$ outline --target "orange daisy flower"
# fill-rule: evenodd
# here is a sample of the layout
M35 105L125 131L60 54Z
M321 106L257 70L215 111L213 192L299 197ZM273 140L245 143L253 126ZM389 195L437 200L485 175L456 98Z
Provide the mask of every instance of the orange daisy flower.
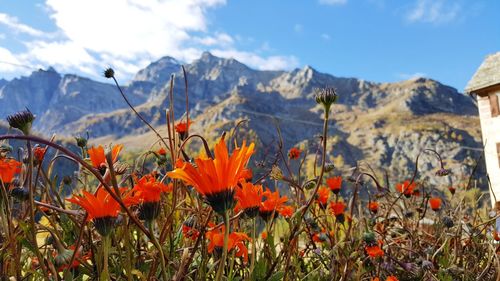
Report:
M289 159L294 160L294 159L298 159L299 158L302 151L296 147L293 147L289 150L288 155Z
M236 211L243 210L246 217L252 218L258 215L263 195L263 190L262 185L254 185L248 182L246 183L241 183L241 187L237 187L236 190L235 198L237 201L235 209Z
M180 122L176 125L174 127L176 132L178 133L181 140L184 140L187 136L189 128L192 123L191 119L186 122Z
M321 208L323 209L326 208L327 204L330 194L330 190L326 187L320 187L316 195L316 200Z
M406 181L402 183L398 183L396 186L396 190L397 190L401 193L403 193L405 197L409 197L414 194L414 190L416 186L416 184L414 181L411 185L409 180L406 180Z
M261 234L261 238L264 240L266 240L268 236L268 235L267 231L263 231Z
M400 280L396 277L391 275L392 276L387 277L386 281L398 281Z
M260 216L266 221L270 219L272 214L276 216L279 212L284 206L284 202L285 204L288 200L287 196L280 197L279 193L278 191L272 192L268 189L262 194L266 197L266 200L262 202L259 211Z
M234 195L234 190L239 180L241 179L250 158L254 151L254 145L252 142L248 147L244 141L241 148L236 148L230 156L226 145L222 137L219 142L215 147L215 159L206 159L198 158L195 160L196 168L191 164L180 161L177 162L175 170L167 174L169 177L182 180L187 184L192 185L206 200L209 205L218 213L222 215L228 210L233 208L235 204Z
M373 277L372 276L371 281L380 281L379 277Z
M294 212L294 208L291 206L283 206L279 211L278 209L279 214L284 217L286 218L290 218L293 214Z
M165 149L166 148L160 147L160 149L158 149L157 154L162 155L160 156L165 156L167 152Z
M434 198L430 198L429 201L430 206L433 211L437 211L441 209L441 206L442 202L441 198L437 197L432 197Z
M100 145L97 147L92 146L88 151L89 156L92 163L93 167L99 170L101 174L104 174L106 170L106 160L105 151L103 146ZM120 152L123 148L123 145L119 144L121 145L113 145L111 153L112 153L112 157L113 163L117 161L118 156Z
M379 204L378 202L374 201L368 203L368 209L374 214L376 214L378 212Z
M15 175L21 172L22 163L19 162L13 159L7 158L2 158L4 159L0 159L0 181L4 183L2 184L7 184L11 183Z
M377 245L372 245L374 246L366 246L365 249L366 253L371 257L374 258L381 257L384 255L384 251Z
M140 204L139 211L139 218L148 221L155 219L159 214L161 194L167 192L171 192L173 189L173 184L164 184L157 181L154 174L148 174L139 179L134 187L130 192L131 194L127 197L125 201L126 205L135 205Z
M47 148L43 148L39 146L37 146L33 149L33 153L35 165L40 163L42 162L44 157L47 150Z
M117 216L121 208L119 204L111 196L104 188L100 188L95 195L84 190L82 196L73 195L73 197L65 200L84 208L88 215L88 220L92 220L98 232L103 236L107 236L112 230Z
M334 214L336 218L336 222L341 223L343 223L345 218L344 212L345 210L346 205L342 202L334 202L333 200L330 204L330 209L332 213L333 214Z
M338 194L340 192L342 184L342 178L341 176L337 176L337 177L328 178L326 181L326 182L330 189L334 194Z
M251 241L250 237L244 233L238 232L232 232L229 236L228 247L228 251L234 249L236 250L235 255L237 257L243 257L245 263L248 262L248 249L244 243L246 241ZM224 241L224 236L225 226L222 226L212 231L207 231L206 236L210 241L208 245L208 252L211 253L215 250L221 251L223 247Z

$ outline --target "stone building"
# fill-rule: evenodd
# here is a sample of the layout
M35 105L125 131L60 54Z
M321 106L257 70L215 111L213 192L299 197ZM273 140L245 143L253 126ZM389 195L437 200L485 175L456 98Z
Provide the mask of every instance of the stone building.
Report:
M497 206L500 210L500 108L499 104L500 98L500 51L486 57L467 85L465 91L476 96L477 100L479 114L483 141L486 166L492 187L491 198L493 207L498 202Z

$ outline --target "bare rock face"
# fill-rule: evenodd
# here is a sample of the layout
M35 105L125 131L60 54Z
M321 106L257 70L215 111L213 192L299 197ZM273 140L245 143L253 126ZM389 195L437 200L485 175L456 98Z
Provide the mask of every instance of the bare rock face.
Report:
M310 66L290 71L257 71L233 59L218 58L205 51L200 58L185 66L188 83L190 119L194 120L193 131L214 138L234 127L237 121L246 120L240 134L253 138L262 146L257 159L272 156L279 142L278 127L286 149L299 144L312 155L318 150L318 137L323 125L321 108L313 99L316 89L327 86L336 88L339 98L332 110L330 125L331 144L329 148L330 160L337 162L337 168L346 170L361 163L376 167L384 167L394 181L411 176L417 155L422 154L418 167L421 173L427 173L430 181L437 181L433 175L438 164L432 153L421 153L426 147L441 153L451 169L457 171L452 180L456 181L472 170L470 165L480 154L481 140L477 110L472 99L453 88L431 79L421 78L392 83L376 83L353 78L342 78L319 72ZM51 69L34 72L31 76L0 83L0 117L4 116L28 106L37 116L36 129L47 135L54 133L76 135L89 131L92 137L127 141L130 146L144 146L154 142L154 136L127 107L114 86L71 75L62 76ZM175 119L182 117L186 109L184 77L179 62L170 57L164 57L142 70L123 88L126 94L141 115L157 127L165 127L165 110L169 105L170 80L173 74Z

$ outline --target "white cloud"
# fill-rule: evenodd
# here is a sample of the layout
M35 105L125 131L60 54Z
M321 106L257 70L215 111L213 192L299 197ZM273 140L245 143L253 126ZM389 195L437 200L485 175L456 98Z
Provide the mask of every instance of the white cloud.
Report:
M347 3L347 0L319 0L319 3L325 5L342 5Z
M9 15L4 13L0 13L0 24L2 24L19 33L24 33L29 35L38 37L43 36L46 34L42 31L38 30L27 25L20 23L18 19Z
M14 17L0 13L0 23L8 26L17 32L22 32L31 36L23 42L26 48L25 52L3 54L4 58L14 63L19 61L37 68L52 66L63 72L81 72L93 77L99 77L102 69L111 65L119 73L125 74L122 79L129 79L140 69L163 56L168 55L188 63L200 57L201 53L207 49L222 57L232 57L259 69L288 69L298 65L298 59L292 56L266 56L272 49L267 42L263 42L263 47L248 51L240 51L237 46L245 46L254 39L237 35L233 36L222 31L211 31L208 11L225 4L225 0L74 0L45 0L43 10L53 21L57 29L51 33L45 33L20 22Z
M323 39L328 41L332 38L331 37L329 34L323 33L321 35L322 40Z
M400 79L406 80L415 79L423 77L427 77L427 74L422 72L417 72L413 73L398 73L396 76Z
M456 19L461 11L461 7L460 3L456 1L438 0L417 0L415 4L412 9L408 13L406 19L411 22L419 22L432 23L437 24L450 22Z
M239 50L212 50L212 53L217 56L233 58L254 68L261 70L288 70L297 67L299 63L297 58L293 56L275 56L263 57L251 52L237 51Z
M25 66L24 62L20 60L6 48L0 47L0 73L7 73L22 72L20 73L24 74L34 69L30 69Z

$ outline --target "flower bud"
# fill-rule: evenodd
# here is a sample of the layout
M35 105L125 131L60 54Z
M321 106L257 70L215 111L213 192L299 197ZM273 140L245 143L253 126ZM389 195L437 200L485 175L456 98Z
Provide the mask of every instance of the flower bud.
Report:
M12 115L7 116L7 120L10 126L10 127L18 129L22 131L25 135L29 135L32 125L32 124L36 117L32 113L32 112L27 109L26 110L18 112Z

